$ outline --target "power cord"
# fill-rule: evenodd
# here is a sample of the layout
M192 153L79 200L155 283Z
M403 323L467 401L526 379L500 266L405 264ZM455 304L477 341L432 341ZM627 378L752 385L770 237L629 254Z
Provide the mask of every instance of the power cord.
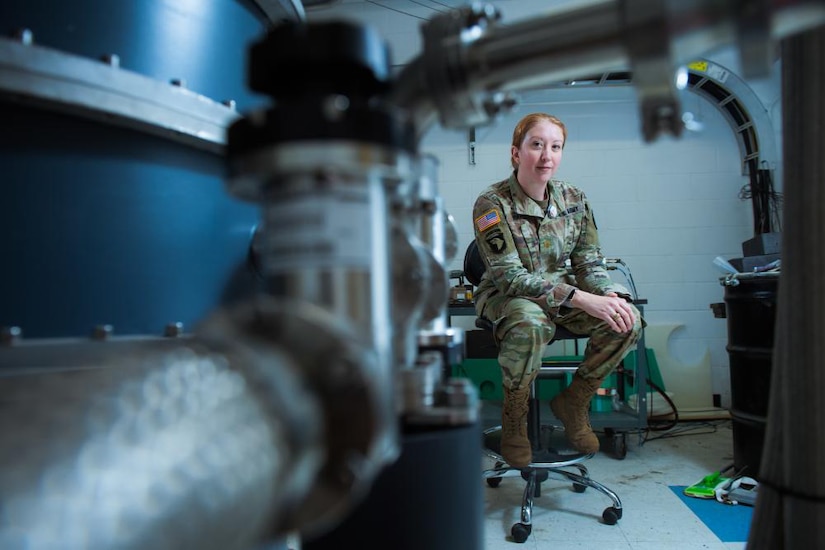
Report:
M675 404L666 392L649 378L647 380L648 385L661 395L670 406L672 411L673 417L670 421L664 421L662 425L651 426L650 419L648 422L648 431L666 431L675 427L679 422L679 416L677 408ZM650 399L650 416L652 416L653 408L653 399Z

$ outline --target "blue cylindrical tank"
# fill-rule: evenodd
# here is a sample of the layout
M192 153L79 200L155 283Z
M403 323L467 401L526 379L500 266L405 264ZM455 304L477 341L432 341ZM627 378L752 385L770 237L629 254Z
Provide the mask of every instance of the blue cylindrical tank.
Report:
M25 28L32 32L36 44L92 59L113 54L119 56L121 67L160 81L183 80L189 89L217 101L234 100L240 110L265 103L265 98L250 91L246 84L247 47L265 32L268 24L252 0L169 1L165 0L73 0L69 2L50 0L3 0L0 4L0 32L9 33Z
M224 188L224 155L163 136L43 106L0 94L0 230L0 327L19 326L25 338L87 336L96 325L110 324L117 335L160 335L168 323L183 323L186 330L218 305L256 292L259 280L247 261L252 233L258 221L258 207L231 197ZM121 68L166 83L173 79L184 80L189 89L216 101L233 99L240 110L251 108L258 100L246 89L245 60L247 45L265 31L266 24L248 3L232 0L201 2L173 2L154 0L53 2L45 0L7 0L0 4L0 19L7 30L29 28L35 35L34 45L95 59L104 54L118 54Z

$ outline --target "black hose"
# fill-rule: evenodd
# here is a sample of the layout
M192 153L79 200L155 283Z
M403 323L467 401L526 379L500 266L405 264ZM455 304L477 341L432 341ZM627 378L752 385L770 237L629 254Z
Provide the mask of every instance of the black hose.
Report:
M662 425L653 427L648 421L648 431L665 431L673 428L679 423L679 417L676 405L663 389L655 383L648 377L647 383L661 395L670 406L673 412L673 419ZM650 405L652 413L652 399Z

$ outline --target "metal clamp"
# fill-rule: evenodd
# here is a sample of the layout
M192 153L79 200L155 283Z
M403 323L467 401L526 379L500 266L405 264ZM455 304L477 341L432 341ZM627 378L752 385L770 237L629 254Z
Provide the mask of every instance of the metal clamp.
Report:
M424 48L423 59L428 89L432 93L442 125L447 128L460 128L485 124L502 112L515 105L515 98L508 93L471 90L470 79L475 70L467 60L469 47L481 37L500 20L501 16L496 8L488 4L473 4L442 16L431 19L422 29Z
M668 34L667 15L664 2L657 0L624 0L620 3L624 31L623 35L633 73L633 81L639 91L643 137L648 142L653 141L660 133L665 132L679 137L683 128L680 103L676 94L673 66L670 54L670 38Z

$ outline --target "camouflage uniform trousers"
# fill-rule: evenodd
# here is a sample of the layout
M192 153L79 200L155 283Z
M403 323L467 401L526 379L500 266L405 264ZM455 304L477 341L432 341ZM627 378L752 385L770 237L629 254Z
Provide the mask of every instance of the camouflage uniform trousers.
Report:
M538 305L528 299L499 296L493 296L484 303L483 316L495 322L494 337L499 347L498 361L502 371L502 385L511 390L519 388L525 380L529 381L540 368L547 344L552 340L558 323L570 331L589 339L584 354L584 359L576 371L579 376L588 379L602 380L614 370L638 341L642 328L641 314L631 304L636 320L633 328L625 333L617 333L610 328L606 321L593 317L581 310L572 309L565 315L552 318Z

